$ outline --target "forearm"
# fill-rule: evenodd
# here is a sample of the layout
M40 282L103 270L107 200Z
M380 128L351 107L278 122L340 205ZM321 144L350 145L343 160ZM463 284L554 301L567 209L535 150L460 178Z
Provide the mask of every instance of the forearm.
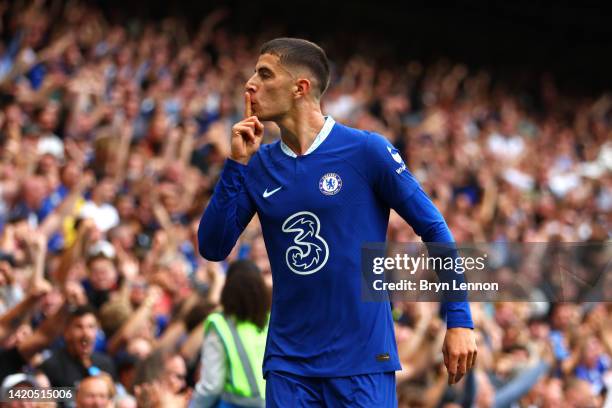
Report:
M451 289L443 291L442 308L444 316L445 315L448 328L462 327L473 328L473 323L466 290L454 289L459 285L465 282L464 273L457 268L457 262L453 262L454 267L448 268L444 267L436 271L440 282L448 284ZM440 215L440 219L431 230L431 234L427 238L428 248L429 256L438 257L444 259L443 265L446 265L446 259L450 258L456 261L460 256L451 233L448 227Z
M178 342L181 337L186 333L186 329L185 325L181 320L173 322L166 328L156 344L156 348L161 349L170 349L174 347Z
M36 300L28 296L0 317L0 338L4 338L4 336L11 333L15 328L21 324L21 323L27 316L36 303Z
M115 166L114 173L114 182L115 186L120 186L124 183L126 174L126 165L130 150L130 144L133 135L133 131L131 127L121 130L121 137L118 151L118 155Z
M537 382L540 377L545 374L549 367L548 363L545 362L541 362L533 367L524 370L517 374L516 377L496 391L495 397L494 408L500 408L510 406L512 403L517 401L531 389Z
M197 356L198 352L202 346L204 338L204 334L201 325L198 325L191 331L187 339L180 348L179 352L183 358L187 361L191 361Z
M186 132L184 136L180 147L179 156L179 162L182 163L185 168L189 167L189 163L194 147L194 135L190 132Z
M422 189L418 188L410 197L402 214L409 214L408 218L416 233L420 235L423 242L427 245L429 257L442 259L440 263L443 267L436 270L440 282L447 283L451 289L465 281L464 274L459 272L456 261L460 256L450 230L443 217ZM442 307L447 320L448 328L461 327L474 328L467 298L467 291L450 289L443 292ZM447 268L446 258L453 258L453 267Z
M53 212L49 214L41 226L40 231L48 238L59 228L67 215L73 210L76 203L81 194L80 189L76 189L72 191Z
M128 321L124 323L117 333L114 334L108 343L108 351L111 355L115 354L128 339L136 335L144 323L151 315L153 304L145 300L141 306L137 310Z
M194 388L194 392L189 407L213 407L218 400L223 390L223 386L226 379L227 368L224 347L219 337L215 331L211 330L206 336L202 350L200 374L200 379Z
M69 313L70 306L66 302L54 315L48 318L43 322L39 328L40 333L45 340L49 343L51 342L62 333L68 317Z
M82 242L83 238L81 233L79 233L75 241L70 248L69 248L62 253L59 264L56 274L56 278L60 288L63 288L68 280L68 276L70 269L73 265L75 261L82 251Z
M38 352L46 347L53 342L54 339L61 335L67 322L69 308L69 304L64 304L54 315L46 319L42 324L32 335L25 339L17 346L20 353L24 360L28 360Z
M36 282L44 279L45 262L47 250L47 240L45 239L44 241L36 251L34 254L34 263L33 268L32 275L30 279L30 285L34 285Z
M200 221L198 232L198 240L199 252L203 257L212 261L220 261L226 258L235 244L237 239L254 213L244 191L244 173L247 167L228 158L214 193Z

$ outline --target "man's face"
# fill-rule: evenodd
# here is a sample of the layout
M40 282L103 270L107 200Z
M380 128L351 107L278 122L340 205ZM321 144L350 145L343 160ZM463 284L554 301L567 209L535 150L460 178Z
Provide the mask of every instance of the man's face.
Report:
M91 356L94 348L97 326L97 322L95 316L92 314L86 314L79 317L73 318L68 326L64 336L67 344L68 351L72 354L80 358Z
M82 381L79 387L77 395L77 406L81 408L106 408L111 406L111 402L109 388L104 379L95 377L92 377Z
M117 282L118 276L116 268L111 260L104 258L97 258L90 263L90 280L93 287L98 290L112 290Z
M45 197L47 192L46 187L44 182L41 178L37 177L33 177L25 181L24 186L24 200L26 204L31 209L36 210L40 208Z
M66 187L71 188L75 186L78 182L81 176L81 172L75 162L69 162L63 170L61 175L62 179L62 182Z
M266 120L275 121L281 118L290 110L293 105L293 92L295 84L295 80L287 67L283 66L280 62L279 57L271 54L262 54L258 59L253 76L246 82L246 90L250 93L251 97L252 112L261 120Z
M107 203L112 201L116 193L114 185L112 181L108 179L104 179L98 184L97 189L98 194L102 202Z

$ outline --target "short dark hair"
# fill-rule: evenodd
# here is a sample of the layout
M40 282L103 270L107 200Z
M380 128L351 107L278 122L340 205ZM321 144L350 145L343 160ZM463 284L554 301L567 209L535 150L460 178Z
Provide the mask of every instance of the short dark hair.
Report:
M135 386L159 380L163 376L166 369L165 365L168 360L176 356L181 356L174 348L161 348L154 351L145 358L137 363L135 367L134 379L132 385Z
M93 306L88 303L78 306L73 309L69 310L68 322L67 322L69 326L72 322L72 321L76 319L84 316L90 314L94 316L97 321L97 316L96 311Z
M249 260L240 260L231 264L228 270L224 287L221 294L221 303L225 314L229 316L234 316L239 320L252 322L261 329L265 327L267 320L270 307L270 294L259 269L256 264Z
M330 74L329 62L324 50L316 44L304 39L283 37L285 38L277 38L267 42L263 45L260 51L260 55L266 54L270 54L278 56L282 64L304 67L310 70L317 80L317 84L320 95L323 95L329 84Z

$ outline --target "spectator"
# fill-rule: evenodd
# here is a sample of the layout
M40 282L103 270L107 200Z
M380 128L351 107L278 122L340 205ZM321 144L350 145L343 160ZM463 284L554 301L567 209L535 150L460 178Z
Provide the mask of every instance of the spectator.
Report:
M221 407L264 406L265 384L258 374L259 368L263 363L263 356L267 334L268 315L270 304L270 295L260 271L252 261L237 261L230 266L221 297L222 313L210 314L205 323L206 336L202 350L200 379L195 388L195 393L189 407L212 407L219 402Z
M8 401L2 405L11 408L28 408L36 406L34 402L24 401L18 398L9 398L9 394L13 389L13 392L21 390L25 390L38 388L39 386L35 378L22 373L18 373L6 377L3 381L0 390L0 394L2 398L2 401Z
M65 346L57 350L40 366L54 387L74 387L79 381L88 376L94 376L101 372L109 373L115 379L116 373L113 361L106 354L94 352L95 341L98 324L94 310L89 306L82 306L71 312L64 335Z
M139 406L151 406L155 407L172 406L186 406L188 395L184 393L185 389L185 364L180 355L168 351L158 350L139 363L137 367L134 382L134 390L139 402Z
M110 408L114 407L113 400L115 395L115 391L112 379L104 374L98 374L100 375L85 377L79 383L76 395L76 408Z
M84 284L90 302L96 309L109 300L111 292L118 289L119 281L119 275L114 262L116 255L114 247L107 241L98 241L89 248L87 261L88 277L85 281Z
M63 306L56 311L54 315L48 317L37 329L32 332L30 326L24 326L31 331L27 336L18 335L19 331L13 335L14 339L10 345L4 344L5 347L0 351L0 381L9 375L19 371L39 352L48 347L63 330L66 326L66 317L68 309L84 303L84 294L76 288L67 288L65 292L65 300ZM28 298L1 317L11 320L16 316L23 317L33 305L33 299L38 298L48 290L48 284L41 282L32 287Z

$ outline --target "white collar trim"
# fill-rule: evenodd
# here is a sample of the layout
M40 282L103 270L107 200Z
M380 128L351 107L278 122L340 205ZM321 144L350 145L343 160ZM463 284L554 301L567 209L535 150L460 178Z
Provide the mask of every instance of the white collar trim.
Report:
M307 155L315 151L325 140L329 135L336 121L330 116L325 116L325 121L323 127L317 135L312 144L304 154ZM281 138L280 144L281 150L287 155L293 158L297 157L296 153L284 143Z

